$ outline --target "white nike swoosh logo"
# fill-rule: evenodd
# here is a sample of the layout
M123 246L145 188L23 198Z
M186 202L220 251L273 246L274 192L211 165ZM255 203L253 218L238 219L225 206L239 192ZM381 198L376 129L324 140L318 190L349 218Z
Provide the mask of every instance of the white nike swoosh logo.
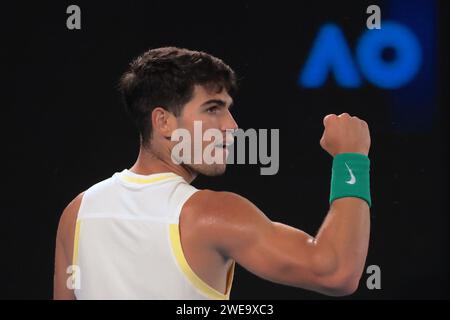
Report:
M356 183L356 178L353 173L352 171L347 164L346 162L345 164L350 174L350 180L348 181L344 181L348 184L352 185Z

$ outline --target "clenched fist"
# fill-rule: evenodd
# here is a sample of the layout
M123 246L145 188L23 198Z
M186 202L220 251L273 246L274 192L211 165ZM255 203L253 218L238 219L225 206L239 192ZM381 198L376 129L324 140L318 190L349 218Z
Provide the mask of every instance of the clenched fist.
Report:
M369 152L371 142L369 129L367 123L355 116L351 116L347 113L343 113L340 115L330 114L324 117L323 123L324 125L324 132L320 140L320 144L322 148L334 157L336 154L345 153L359 153L367 156Z

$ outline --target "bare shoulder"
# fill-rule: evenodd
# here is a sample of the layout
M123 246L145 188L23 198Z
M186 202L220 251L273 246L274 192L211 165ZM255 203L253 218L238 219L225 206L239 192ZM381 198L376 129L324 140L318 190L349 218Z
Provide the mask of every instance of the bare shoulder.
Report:
M57 238L63 243L65 247L72 242L70 238L73 237L74 232L79 209L83 198L84 192L82 192L70 202L64 210L60 218L58 227Z
M84 193L81 193L71 201L64 210L60 218L56 238L55 261L54 286L54 299L75 299L74 292L67 287L67 268L72 264L73 248L73 244L75 233L77 217Z
M229 249L233 247L244 243L255 237L255 234L265 230L271 226L271 222L257 206L247 199L235 193L229 192L220 192L208 190L202 190L195 193L184 205L182 218L183 222L189 224L193 231L202 235L204 241L213 244L221 251Z
M255 212L262 213L253 203L244 197L232 192L206 190L202 190L195 193L185 204L184 209L190 217L200 221L213 219L222 220L222 219L230 221L230 219L250 219Z

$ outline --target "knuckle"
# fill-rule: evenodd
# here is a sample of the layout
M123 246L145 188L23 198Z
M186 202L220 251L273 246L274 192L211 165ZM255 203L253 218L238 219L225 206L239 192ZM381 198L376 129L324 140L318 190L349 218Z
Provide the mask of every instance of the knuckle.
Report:
M325 116L323 120L324 126L326 126L329 122L334 120L337 116L334 114L329 114Z

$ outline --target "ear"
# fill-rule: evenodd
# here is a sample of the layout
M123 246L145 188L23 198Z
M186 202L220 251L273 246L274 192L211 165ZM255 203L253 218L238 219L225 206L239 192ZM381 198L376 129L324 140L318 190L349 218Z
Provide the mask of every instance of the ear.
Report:
M177 127L177 123L175 115L165 109L161 107L157 107L152 111L151 118L153 131L166 138L170 138L173 132Z

